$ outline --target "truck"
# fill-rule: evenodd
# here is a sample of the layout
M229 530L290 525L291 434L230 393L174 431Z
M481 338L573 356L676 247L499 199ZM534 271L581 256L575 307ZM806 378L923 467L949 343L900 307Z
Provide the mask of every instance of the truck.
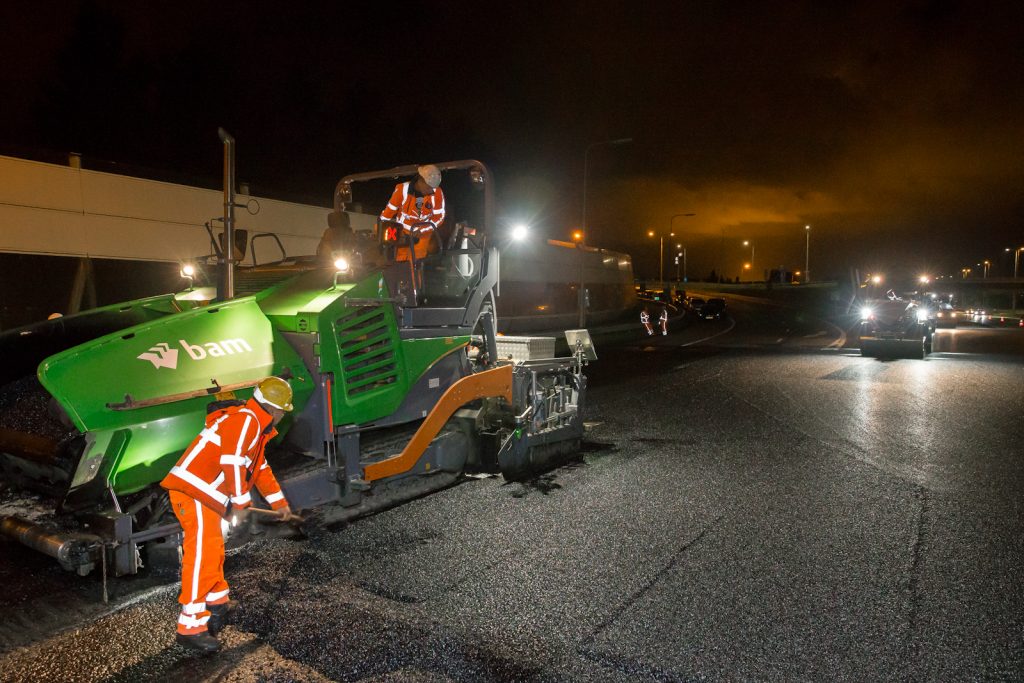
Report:
M225 161L223 233L210 235L217 286L190 284L184 291L102 307L0 333L0 478L11 492L35 491L52 509L0 516L0 532L56 559L65 569L85 575L97 568L116 576L136 574L147 558L174 556L181 535L160 482L204 424L207 407L216 399L248 399L257 383L270 374L286 378L293 387L295 409L278 428L282 435L267 454L293 507L318 510L330 522L352 519L454 484L469 470L499 472L508 479L521 479L558 464L580 450L587 383L583 367L596 357L587 330L566 331L568 355L555 357L552 344L523 343L522 353L512 353L496 331L496 298L500 285L500 255L494 236L494 190L490 169L477 159L437 163L449 186L461 181L483 206L474 220L451 219L453 227L437 251L420 260L398 261L374 217L360 213L352 195L364 183L404 180L416 176L415 164L343 177L336 186L330 224L344 237L317 255L287 256L259 265L241 266L238 260L259 241L273 243L273 235L241 236L234 228L234 139L222 131Z

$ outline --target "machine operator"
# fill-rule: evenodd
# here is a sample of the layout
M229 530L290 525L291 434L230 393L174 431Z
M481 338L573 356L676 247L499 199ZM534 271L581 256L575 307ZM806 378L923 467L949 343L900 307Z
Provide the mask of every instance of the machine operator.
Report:
M411 237L415 259L419 261L438 249L434 235L445 219L445 197L440 187L442 176L437 166L430 164L418 167L416 179L396 185L390 200L379 216L385 230L385 242L397 242L403 231ZM409 247L400 247L396 253L396 261L410 261Z

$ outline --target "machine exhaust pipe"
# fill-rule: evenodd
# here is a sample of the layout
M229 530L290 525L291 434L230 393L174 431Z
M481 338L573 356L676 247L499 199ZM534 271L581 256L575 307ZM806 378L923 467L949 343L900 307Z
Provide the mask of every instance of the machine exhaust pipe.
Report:
M224 301L234 299L234 242L235 220L234 216L235 202L235 138L222 128L218 128L218 134L223 146L224 157L223 168L224 237L220 260L221 270L218 289L218 299Z
M21 543L26 546L56 559L65 570L75 571L82 576L87 575L93 568L102 548L101 538L92 535L76 533L57 533L48 530L41 525L13 516L0 517L0 533Z

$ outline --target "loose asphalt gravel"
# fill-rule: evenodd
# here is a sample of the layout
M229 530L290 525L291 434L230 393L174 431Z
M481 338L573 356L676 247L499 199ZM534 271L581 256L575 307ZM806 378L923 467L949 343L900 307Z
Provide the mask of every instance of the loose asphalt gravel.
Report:
M156 586L79 625L0 652L0 677L6 681L147 681L152 680L325 681L653 680L730 679L960 680L1024 678L1024 518L1021 408L1024 391L1024 365L1019 358L952 356L885 362L800 345L756 348L734 334L735 347L680 346L680 336L604 351L591 369L590 431L579 460L525 484L495 478L472 480L337 529L312 526L309 540L256 541L228 557L227 572L243 612L224 634L225 650L215 657L194 657L173 644L176 588ZM724 329L725 321L688 334Z

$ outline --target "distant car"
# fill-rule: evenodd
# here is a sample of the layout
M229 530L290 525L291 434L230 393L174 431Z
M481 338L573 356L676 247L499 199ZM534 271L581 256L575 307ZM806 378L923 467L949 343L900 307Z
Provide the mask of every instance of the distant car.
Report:
M955 328L961 317L961 313L954 309L952 305L948 303L939 303L934 308L934 325L938 328Z
M929 309L910 300L905 300L893 294L887 298L866 301L861 310L861 319L859 325L859 341L862 356L890 358L903 356L923 359L932 349L932 337L934 329Z
M984 310L974 310L969 313L970 322L974 324L986 327L1024 327L1024 319L991 312Z
M701 298L697 297L693 297L688 300L688 306L694 313L699 313L705 304L705 300Z
M724 314L726 307L726 303L724 299L720 298L711 298L704 304L699 313L700 317L707 320L714 319L720 319Z

